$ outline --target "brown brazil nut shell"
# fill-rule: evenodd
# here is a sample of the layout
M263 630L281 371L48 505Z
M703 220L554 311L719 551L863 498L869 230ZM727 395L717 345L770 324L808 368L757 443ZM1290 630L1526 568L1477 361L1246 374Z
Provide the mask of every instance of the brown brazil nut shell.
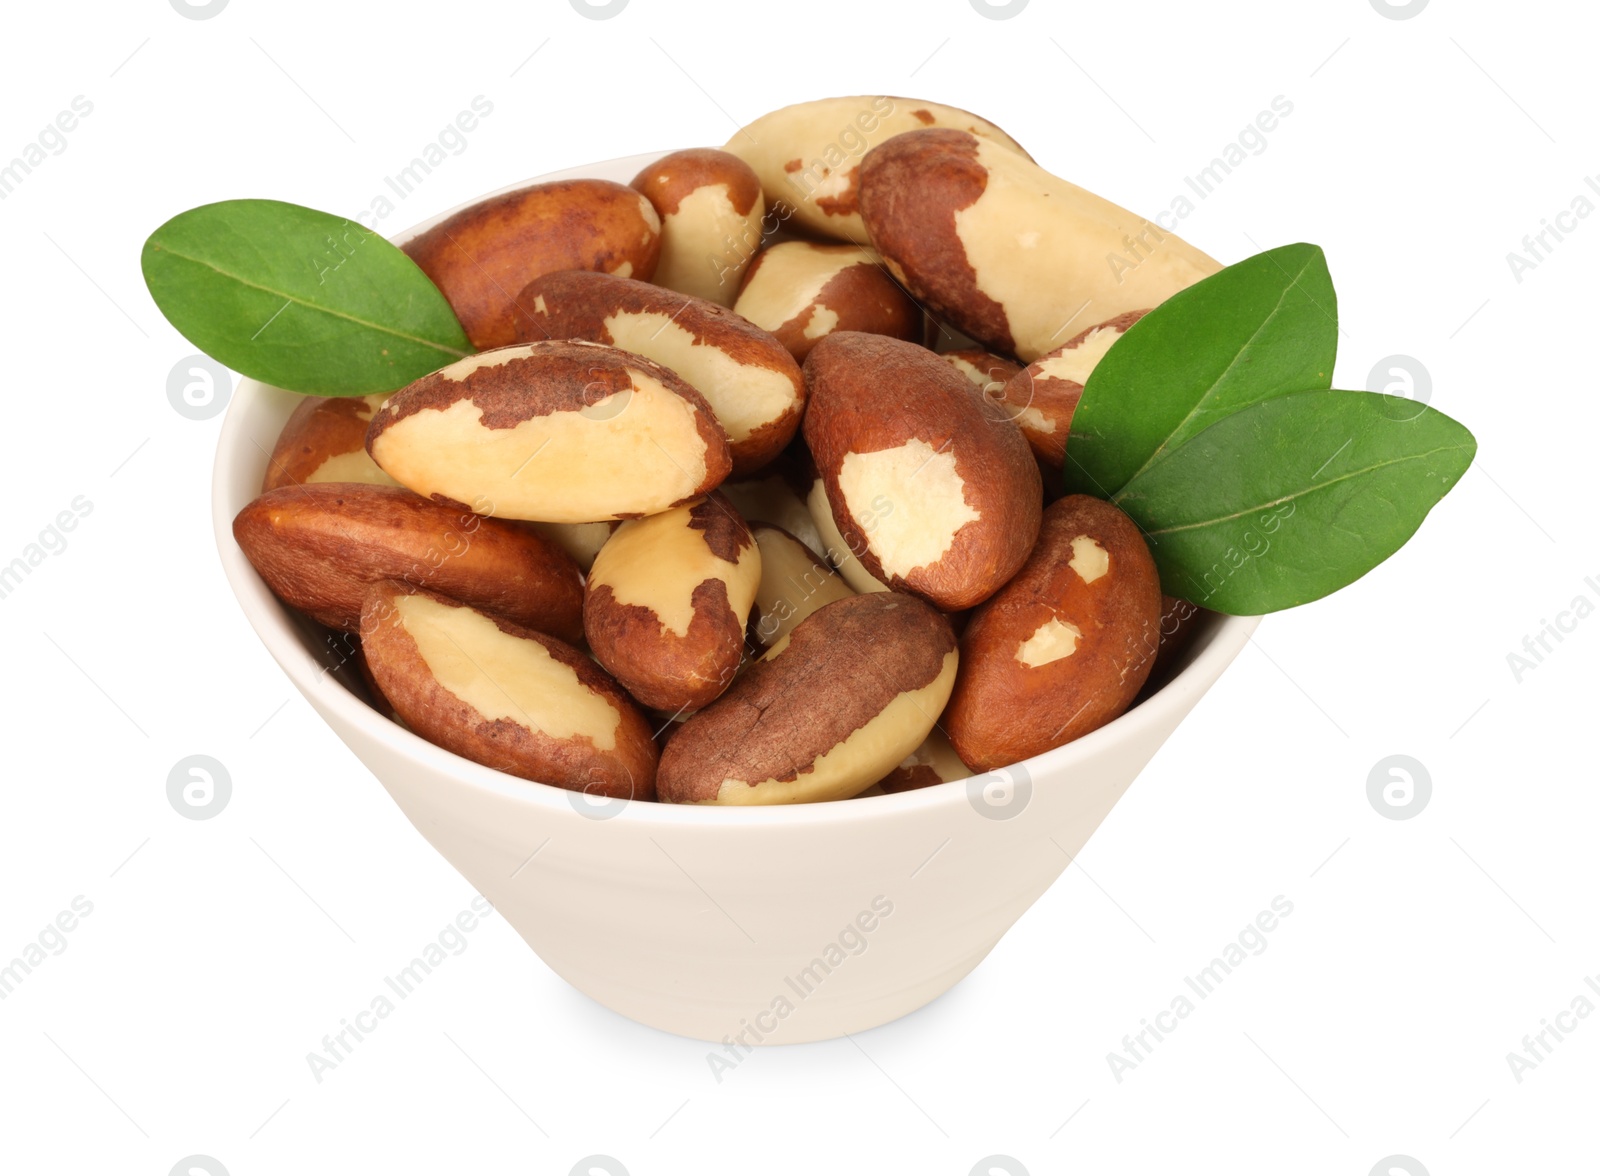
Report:
M367 449L378 465L402 484L427 497L470 503L482 514L539 522L586 523L652 514L710 492L729 474L731 463L726 436L701 394L670 370L646 358L605 345L576 341L548 341L502 348L466 358L418 380L391 396L368 429Z
M402 248L444 294L476 349L483 350L513 343L511 315L514 297L529 281L545 273L571 269L591 270L648 280L655 272L660 246L660 221L650 201L629 187L605 180L579 179L548 182L489 198L458 212L405 244Z
M589 794L645 800L654 799L654 776L658 752L648 722L622 689L585 655L564 642L438 594L383 580L369 588L359 630L367 665L382 694L407 726L424 738L461 756L519 777Z
M775 337L801 362L818 340L835 331L861 331L910 340L922 338L922 311L886 272L878 255L870 249L851 245L823 245L805 241L787 241L769 246L758 255L746 274L733 310Z
M337 629L356 630L368 584L389 578L433 589L567 640L581 639L582 577L575 562L555 544L529 529L483 516L461 507L433 502L400 487L342 483L281 486L254 499L235 518L232 530L242 550L273 592L286 603Z
M598 554L588 579L583 608L585 633L594 656L645 706L665 711L702 707L722 693L733 680L743 657L746 625L760 579L762 556L744 522L720 494L621 525Z
M908 132L871 149L861 165L861 210L873 243L892 272L923 305L989 349L1031 362L1060 345L1071 323L1102 322L1129 311L1156 306L1171 295L1220 269L1220 265L1170 232L1050 173L1000 144L962 131L936 128Z
M785 641L741 676L723 697L689 719L666 747L657 777L660 800L720 804L764 804L843 799L866 790L902 761L926 738L948 697L959 657L947 619L925 603L899 592L848 597L821 608L796 627Z
M750 529L761 554L761 573L749 626L752 640L764 650L772 648L810 615L826 605L855 594L843 578L831 569L825 559L788 531L772 524L756 523Z
M971 112L919 99L880 95L864 95L820 99L792 105L766 114L742 129L724 147L747 161L759 177L770 205L787 205L801 227L841 240L864 244L868 237L858 211L858 171L863 155L874 145L905 131L932 126L959 128L1002 143L1018 153L1023 149L997 126Z
M1023 570L975 614L963 636L961 671L943 724L959 756L976 772L1008 765L1069 742L1117 717L1132 702L1151 670L1161 617L1162 599L1158 574L1142 535L1134 523L1110 503L1074 494L1046 509L1039 542Z
M1148 311L1131 311L1087 329L1058 348L1016 372L1005 384L1000 397L1015 418L1038 458L1053 470L1063 467L1072 418L1091 373L1114 343Z
M761 243L766 204L759 179L748 164L729 152L708 148L675 151L650 164L633 179L630 186L647 196L662 222L660 256L652 281L659 286L727 306L731 306L744 272Z
M297 406L282 429L268 461L262 487L263 492L285 485L324 482L356 482L394 486L396 482L375 465L365 450L365 437L371 418L386 399L387 392L358 397L305 397Z
M352 635L350 639L355 642L354 658L358 675L374 709L396 724L404 725L404 721L392 704L384 694L373 675L365 654L360 645L358 636Z
M638 281L589 272L567 271L536 279L521 292L514 327L519 343L550 339L577 339L607 344L647 357L670 369L704 396L728 436L735 474L756 470L776 457L796 434L804 406L805 388L798 364L777 339L721 305Z
M820 343L807 360L805 372L812 399L803 427L841 537L871 575L896 589L912 592L946 610L965 609L987 598L1022 566L1038 532L1042 498L1040 471L1018 427L948 362L918 345L871 335L839 333Z

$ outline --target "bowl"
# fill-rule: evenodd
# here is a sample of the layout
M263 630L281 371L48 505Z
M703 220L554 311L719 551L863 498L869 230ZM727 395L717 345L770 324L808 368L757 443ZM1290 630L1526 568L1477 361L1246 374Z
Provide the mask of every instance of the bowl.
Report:
M1243 647L1259 620L1202 614L1194 640L1169 681L1121 717L1074 742L998 772L909 792L803 805L760 807L699 807L593 798L503 774L428 743L370 707L343 670L329 673L327 632L295 615L274 598L232 538L231 520L258 492L269 451L298 396L244 379L233 396L220 434L213 480L214 532L226 576L250 624L297 689L378 780L421 835L478 890L556 973L595 1001L642 1024L712 1042L793 1043L830 1039L883 1024L927 1004L965 977L1076 856L1142 768ZM588 176L625 182L662 153L650 153L542 176L521 183ZM395 238L401 242L444 218L448 212Z

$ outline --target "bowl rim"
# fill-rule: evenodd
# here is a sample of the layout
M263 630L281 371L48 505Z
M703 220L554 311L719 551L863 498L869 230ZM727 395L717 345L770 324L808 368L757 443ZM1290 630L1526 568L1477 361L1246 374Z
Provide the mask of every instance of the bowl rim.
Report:
M246 504L232 500L227 462L252 441L245 426L245 403L267 396L291 395L249 378L241 378L229 403L218 438L212 473L212 509L214 536L225 576L251 628L297 689L321 713L334 715L338 723L468 790L554 812L558 818L596 819L572 791L519 777L477 763L434 744L387 718L318 664L303 641L288 608L273 596L233 538L233 516ZM1068 743L1002 769L908 791L800 804L727 806L625 801L603 815L605 820L653 826L823 825L848 820L898 819L901 813L964 803L974 784L1021 765L1031 778L1075 776L1074 771L1116 745L1140 745L1177 724L1237 656L1262 618L1211 614L1188 659L1167 684L1107 724ZM638 171L669 152L657 151L605 160L535 176L473 198L389 237L397 246L477 202L541 182L594 177L596 172ZM594 798L593 808L616 803Z

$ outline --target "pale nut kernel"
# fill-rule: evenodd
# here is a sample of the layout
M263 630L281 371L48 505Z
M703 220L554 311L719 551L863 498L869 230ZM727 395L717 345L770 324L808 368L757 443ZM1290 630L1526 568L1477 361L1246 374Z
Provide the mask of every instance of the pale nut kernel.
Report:
M651 202L661 220L661 253L652 281L659 286L731 307L744 272L761 244L766 204L759 179L749 165L729 152L701 148L672 152L644 168L630 184Z
M733 311L774 336L801 362L819 340L836 331L862 331L910 340L921 337L922 312L885 272L879 255L869 248L844 245L824 245L806 241L785 241L770 246L760 252L747 272Z
M896 590L911 592L952 613L985 600L1021 567L1037 535L1043 494L1040 470L1018 426L950 363L915 344L862 333L842 332L825 339L809 355L804 370L811 396L803 431L820 476L834 524L846 548L872 577ZM820 530L822 512L813 506Z
M543 276L528 285L520 294L514 325L518 341L569 339L604 343L653 360L677 375L705 398L728 437L735 474L762 468L779 455L798 429L806 392L798 364L778 340L718 304L637 281L582 271L570 271Z
M395 581L380 581L370 588L362 610L361 641L366 664L380 692L409 728L442 748L510 774L567 789L612 797L654 800L654 775L658 752L648 723L622 689L585 655L558 640L428 591L413 591Z
M884 794L916 790L944 783L968 778L972 773L957 755L944 732L936 727L921 744L878 783Z
M831 569L826 561L789 532L770 524L754 524L751 530L761 554L761 575L750 620L750 633L754 642L764 650L770 649L789 635L796 626L821 607L855 594L842 577Z
M668 712L703 707L721 694L733 680L743 658L745 629L762 575L762 554L745 523L720 494L621 525L599 552L590 573L584 599L584 630L595 657L645 706Z
M424 496L472 504L484 514L536 522L589 523L652 514L708 493L730 473L731 461L726 435L701 394L664 366L630 352L591 342L560 340L505 347L463 359L418 380L391 396L374 418L367 435L368 453L395 480Z
M811 516L806 499L815 478L814 470L802 470L798 462L791 462L787 454L758 474L737 480L731 479L719 488L748 524L766 523L782 528L816 553L826 556L826 546Z
M263 492L285 485L327 482L347 482L394 486L399 484L377 467L365 450L365 437L371 418L387 398L387 392L357 397L305 397L296 407L285 424L268 459L262 486Z
M809 513L822 544L821 552L853 590L858 593L891 591L889 587L865 569L854 550L841 534L835 521L824 483L819 476L813 484L806 501Z
M860 209L874 245L895 275L919 303L990 350L1032 362L1059 346L1070 323L1103 321L1156 304L1222 268L1218 263L1165 229L1050 173L998 142L956 129L927 128L898 135L867 152L860 169Z
M876 144L906 131L931 126L954 127L992 138L1019 152L1023 149L995 125L971 112L925 100L881 95L868 95L819 99L788 106L762 116L733 136L724 149L746 159L760 179L770 204L788 207L800 226L840 240L865 243L868 235L857 210L858 171L863 154Z

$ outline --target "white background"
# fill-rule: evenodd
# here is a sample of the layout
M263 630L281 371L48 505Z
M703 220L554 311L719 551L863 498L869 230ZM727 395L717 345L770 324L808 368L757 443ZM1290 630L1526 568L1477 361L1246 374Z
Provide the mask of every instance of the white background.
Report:
M164 0L8 7L0 101L0 158L19 151L80 94L94 110L0 205L6 351L3 564L81 495L93 511L0 607L7 730L0 854L0 962L19 952L80 894L94 910L0 1006L0 1171L164 1174L196 1153L232 1172L567 1172L580 1157L604 1154L632 1173L967 1172L994 1153L1023 1171L1365 1174L1396 1153L1432 1174L1595 1170L1600 1015L1586 1020L1518 1083L1506 1058L1599 974L1594 730L1600 619L1587 619L1518 683L1506 657L1581 594L1600 604L1592 486L1597 393L1593 362L1600 216L1585 221L1519 283L1505 258L1599 173L1589 7L1436 2L1410 20L1385 19L1367 0L1098 4L1034 1L1011 20L985 19L965 0L770 5L634 0L612 20L585 19L564 0L418 6L234 1L212 20L186 19ZM137 261L144 236L178 210L224 197L274 196L354 216L478 94L494 112L381 226L389 232L521 177L645 150L724 142L740 122L806 97L879 91L945 101L992 117L1057 173L1152 215L1280 94L1294 111L1179 229L1223 261L1299 239L1325 246L1341 298L1339 386L1363 387L1376 360L1402 352L1429 370L1433 404L1476 430L1481 458L1400 555L1337 597L1270 619L1057 884L969 979L924 1011L850 1041L765 1050L716 1083L701 1044L632 1025L567 988L496 917L320 1085L305 1061L473 897L284 680L247 627L218 571L207 511L218 420L185 420L166 401L167 373L194 350L164 322L144 289ZM1268 944L1120 1083L1106 1059L1278 894L1294 904ZM168 769L195 752L227 765L234 796L217 818L187 821L166 800ZM1414 819L1388 820L1367 800L1368 772L1395 752L1426 765L1433 798Z

